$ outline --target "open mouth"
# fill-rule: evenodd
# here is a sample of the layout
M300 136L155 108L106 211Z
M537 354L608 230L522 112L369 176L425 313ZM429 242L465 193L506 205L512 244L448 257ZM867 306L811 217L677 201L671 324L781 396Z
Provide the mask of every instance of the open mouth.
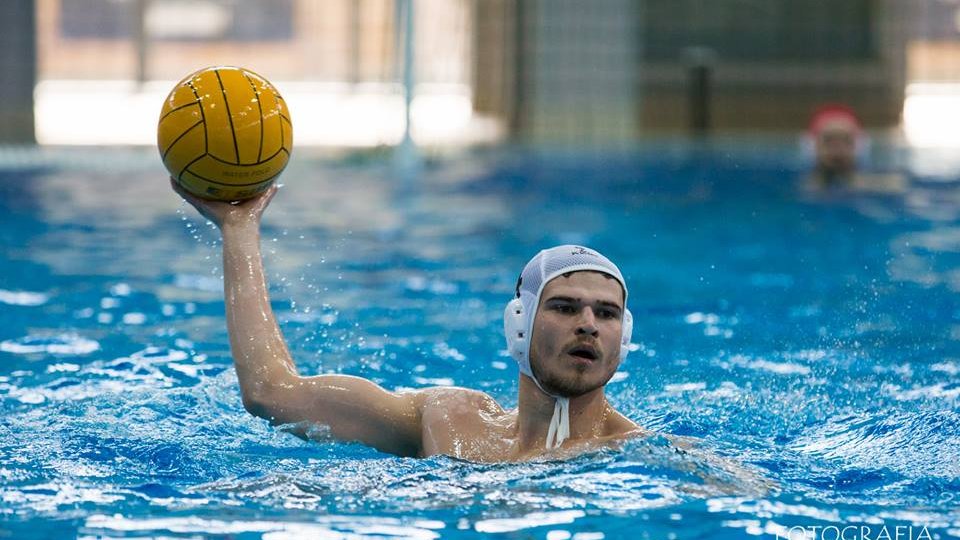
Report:
M572 356L589 360L593 361L598 359L599 355L593 347L587 346L576 346L567 353Z

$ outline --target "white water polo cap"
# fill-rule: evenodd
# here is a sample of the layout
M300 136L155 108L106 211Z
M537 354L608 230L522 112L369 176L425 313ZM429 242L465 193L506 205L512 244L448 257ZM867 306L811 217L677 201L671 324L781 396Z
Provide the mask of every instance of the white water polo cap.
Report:
M569 398L552 394L546 391L532 371L529 356L531 335L535 316L543 290L552 279L564 274L580 271L595 271L611 276L619 282L624 292L624 305L619 357L622 362L626 358L632 334L633 316L626 307L627 289L624 279L618 267L597 251L585 247L573 245L562 245L541 251L526 264L517 283L515 298L509 302L504 311L504 329L508 351L517 362L521 373L531 378L542 391L556 399L554 414L549 427L546 445L548 449L558 447L569 435Z

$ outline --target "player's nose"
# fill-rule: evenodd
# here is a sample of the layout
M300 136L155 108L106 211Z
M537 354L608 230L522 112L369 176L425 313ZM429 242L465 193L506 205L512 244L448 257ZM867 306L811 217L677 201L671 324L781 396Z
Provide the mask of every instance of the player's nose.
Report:
M596 337L598 333L598 329L595 315L592 308L586 306L580 313L577 321L576 334L580 335L585 334Z

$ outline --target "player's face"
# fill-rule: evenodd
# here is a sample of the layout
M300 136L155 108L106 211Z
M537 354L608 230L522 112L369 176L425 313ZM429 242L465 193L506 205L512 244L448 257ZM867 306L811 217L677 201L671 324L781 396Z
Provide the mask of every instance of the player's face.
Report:
M598 272L580 271L553 279L544 288L535 317L531 339L530 360L534 374L548 392L567 397L579 396L603 386L609 381L618 367L623 310L623 290L618 281Z
M818 166L828 172L840 174L852 172L855 166L857 134L855 125L847 119L835 119L825 124L817 136L816 146Z

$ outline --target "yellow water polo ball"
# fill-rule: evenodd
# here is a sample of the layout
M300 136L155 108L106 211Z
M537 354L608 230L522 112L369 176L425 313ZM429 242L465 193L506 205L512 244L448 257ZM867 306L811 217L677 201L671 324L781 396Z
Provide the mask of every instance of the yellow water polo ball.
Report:
M266 190L287 165L292 148L292 124L286 103L274 86L260 75L240 67L217 66L198 70L180 81L168 95L162 107L158 128L158 147L165 166L173 178L187 191L202 198L227 201L235 201L252 197Z

